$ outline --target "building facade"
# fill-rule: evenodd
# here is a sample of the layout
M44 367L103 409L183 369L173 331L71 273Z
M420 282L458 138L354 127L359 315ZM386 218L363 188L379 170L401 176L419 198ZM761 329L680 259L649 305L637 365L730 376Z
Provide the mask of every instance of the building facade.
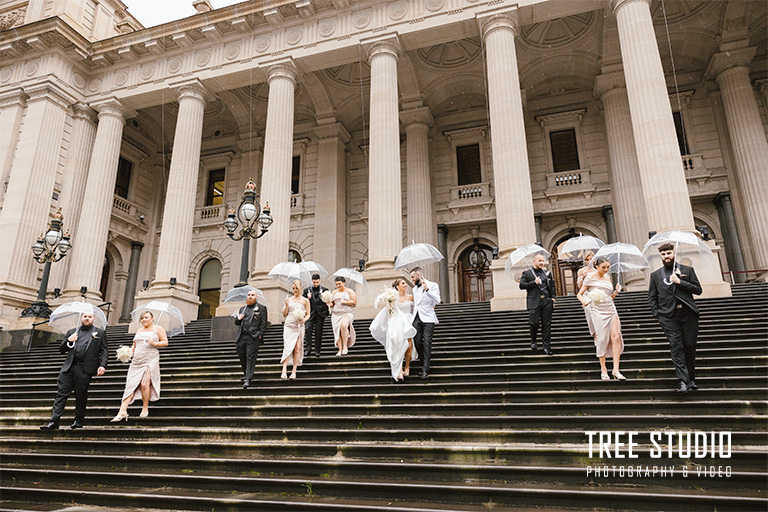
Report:
M72 252L52 268L49 303L80 297L113 304L111 322L124 321L134 305L154 299L171 300L191 319L214 314L223 294L239 280L242 243L230 240L223 225L229 206L238 206L247 180L254 180L275 221L266 236L250 243L250 282L263 289L272 304L280 304L285 293L265 275L273 265L288 258L316 261L330 270L364 261L371 292L360 300L360 317L372 314L372 298L400 272L393 269L394 256L413 239L440 247L446 261L426 271L442 285L445 301L491 300L494 310L524 308L518 284L504 274L504 259L519 245L538 242L554 254L550 263L561 294L574 293L576 264L558 260L558 246L578 233L643 246L650 231L701 231L719 257L719 267L703 277L708 295L728 295L727 282L763 278L768 268L767 10L765 1L629 0L315 0L246 2L213 11L206 0L196 0L197 16L144 29L118 0L0 0L0 325L9 325L36 296L41 272L29 249L59 207L72 237ZM625 276L630 287L643 288L644 275ZM471 266L481 251L490 262L481 269Z

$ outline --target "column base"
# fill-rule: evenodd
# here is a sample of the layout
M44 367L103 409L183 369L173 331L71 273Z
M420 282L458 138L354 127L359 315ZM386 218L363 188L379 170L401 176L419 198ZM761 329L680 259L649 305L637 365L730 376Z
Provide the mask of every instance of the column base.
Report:
M491 300L491 311L513 311L526 310L527 306L527 295L526 291L519 288L519 281L506 276L504 260L494 260L491 266L494 296Z
M0 283L0 325L5 329L9 329L12 324L25 308L29 307L32 302L36 300L37 290L33 287L13 282Z
M135 298L135 309L139 309L142 306L154 300L165 301L178 308L181 312L185 324L189 322L197 319L199 306L201 303L197 295L192 294L188 291L175 288L151 288L145 291L140 291ZM128 332L133 334L138 328L139 322L130 322Z
M694 259L692 265L696 272L702 287L702 294L698 298L726 297L732 296L731 287L729 283L725 281L721 272L721 267L719 259L719 254L721 247L717 245L714 240L710 240L705 242L712 251L715 256L715 260L713 264L706 266Z
M364 275L368 284L368 292L364 294L361 292L357 293L357 304L354 315L356 319L372 319L377 315L379 310L374 307L375 298L381 293L383 288L391 288L393 281L398 278L405 278L410 284L410 280L406 270L398 270L390 267L389 269L369 270L364 271Z
M49 344L53 344L62 338L63 334L51 328L49 324L45 323L35 326L34 331L32 328L33 324L48 321L47 317L23 316L12 321L7 330L5 328L0 334L0 353L7 351L10 352L26 352L28 349Z

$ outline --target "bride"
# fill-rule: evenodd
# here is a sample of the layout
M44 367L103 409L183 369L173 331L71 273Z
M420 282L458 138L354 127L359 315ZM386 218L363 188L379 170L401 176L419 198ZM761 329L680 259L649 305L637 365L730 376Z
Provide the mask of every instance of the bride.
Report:
M408 376L411 359L415 359L417 355L413 346L412 337L417 333L411 322L413 306L413 295L406 294L407 284L404 279L400 278L394 281L392 286L397 292L397 300L383 308L371 323L370 330L374 338L384 346L391 369L392 378L396 381L404 381L404 376ZM405 361L405 371L402 369L404 359Z

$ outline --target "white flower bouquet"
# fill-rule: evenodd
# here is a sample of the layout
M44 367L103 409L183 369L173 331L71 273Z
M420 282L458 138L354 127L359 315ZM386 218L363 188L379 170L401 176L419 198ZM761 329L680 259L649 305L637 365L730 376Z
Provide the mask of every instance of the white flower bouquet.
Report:
M298 306L292 311L290 316L292 320L296 322L300 322L303 321L306 315L306 311L304 307L302 306Z
M592 289L588 294L591 303L598 305L606 300L608 296L605 292L599 289Z
M330 291L326 290L322 292L320 296L321 300L325 303L329 303L332 299L332 295Z
M383 289L381 293L377 296L374 302L374 307L378 308L385 303L386 303L390 313L393 311L393 305L398 299L398 293L394 288L388 287Z
M123 363L128 363L132 360L133 352L132 347L124 345L118 348L117 353L117 359Z

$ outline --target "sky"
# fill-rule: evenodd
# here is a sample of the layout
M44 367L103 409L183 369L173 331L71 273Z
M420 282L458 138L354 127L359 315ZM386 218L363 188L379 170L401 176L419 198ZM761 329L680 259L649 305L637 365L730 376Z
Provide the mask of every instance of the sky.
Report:
M192 5L193 0L123 0L124 4L128 6L128 11L141 23L146 27L150 27L187 17L196 14L197 12ZM211 0L212 6L216 9L242 2L244 0Z

